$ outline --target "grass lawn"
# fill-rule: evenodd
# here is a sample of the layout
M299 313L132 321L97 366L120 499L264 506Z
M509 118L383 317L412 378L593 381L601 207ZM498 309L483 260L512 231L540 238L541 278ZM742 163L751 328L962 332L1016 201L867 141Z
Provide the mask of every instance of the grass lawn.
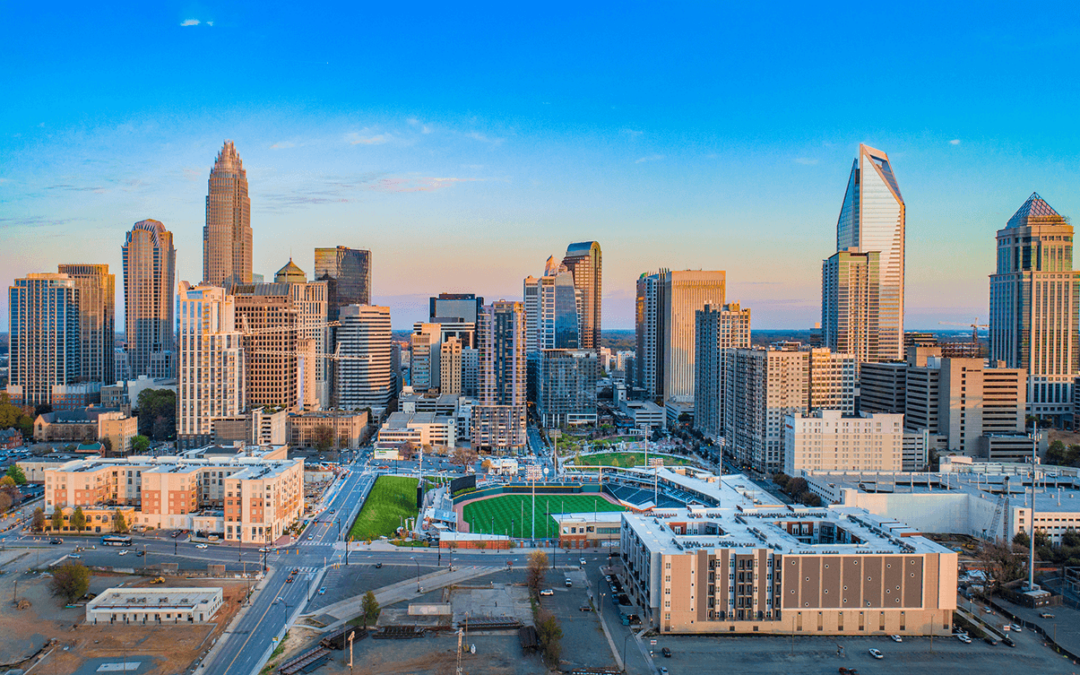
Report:
M602 464L606 466L613 466L621 468L629 468L637 466L644 466L644 453L630 452L615 452L609 453L582 455L574 462L580 466L597 466ZM695 465L693 461L687 458L675 457L650 453L651 456L662 457L665 466L676 465Z
M514 536L520 538L530 538L532 531L529 521L532 510L532 495L514 494L469 503L464 506L464 518L470 525L470 532L489 534L494 520L494 534ZM546 515L547 513L574 512L587 512L595 510L599 512L624 511L623 507L612 504L598 495L553 495L537 494L535 500L535 530L537 538L553 538L558 535L555 521Z
M402 518L412 518L418 515L416 500L417 479L408 477L380 476L374 485L360 513L349 531L349 535L358 541L381 536L392 536L402 522Z

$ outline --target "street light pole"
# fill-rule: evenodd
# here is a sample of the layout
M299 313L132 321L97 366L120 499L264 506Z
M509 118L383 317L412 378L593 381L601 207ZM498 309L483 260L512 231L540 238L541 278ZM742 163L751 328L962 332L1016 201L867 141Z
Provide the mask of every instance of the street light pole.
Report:
M417 571L417 593L421 593L420 578L420 573L419 562L414 555L409 558L416 563Z

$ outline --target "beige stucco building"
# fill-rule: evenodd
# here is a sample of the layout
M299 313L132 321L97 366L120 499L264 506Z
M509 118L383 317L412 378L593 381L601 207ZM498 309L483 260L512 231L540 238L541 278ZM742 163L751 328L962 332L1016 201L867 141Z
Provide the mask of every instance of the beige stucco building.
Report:
M811 414L795 413L786 417L784 424L784 472L792 476L799 476L801 471L901 471L903 462L903 415L882 413L874 414L846 415L836 410L817 410Z

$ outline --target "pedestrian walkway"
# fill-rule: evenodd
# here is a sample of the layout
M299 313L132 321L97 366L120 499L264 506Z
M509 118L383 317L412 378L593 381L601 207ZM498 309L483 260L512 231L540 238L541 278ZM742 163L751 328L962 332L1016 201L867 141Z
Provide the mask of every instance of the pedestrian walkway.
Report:
M414 599L425 593L505 570L504 566L469 566L455 569L451 572L444 569L436 572L386 586L373 591L380 606L384 607L401 601ZM313 618L326 625L327 630L336 628L362 613L363 596L359 595L327 606L313 613L307 614L302 618Z

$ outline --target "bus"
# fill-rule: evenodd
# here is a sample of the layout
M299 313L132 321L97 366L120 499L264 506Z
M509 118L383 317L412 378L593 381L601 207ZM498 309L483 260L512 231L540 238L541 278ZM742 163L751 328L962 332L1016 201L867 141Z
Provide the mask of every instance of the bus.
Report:
M133 544L131 536L121 535L107 535L102 537L101 543L106 546L130 546Z

